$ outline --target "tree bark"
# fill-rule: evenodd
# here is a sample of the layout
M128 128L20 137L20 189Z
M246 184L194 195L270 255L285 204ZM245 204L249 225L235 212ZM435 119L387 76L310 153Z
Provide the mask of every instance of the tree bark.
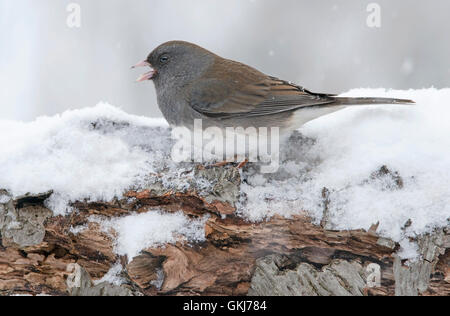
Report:
M12 198L0 205L0 295L20 294L81 295L324 295L450 295L449 255L450 241L448 230L440 230L418 239L422 258L414 263L402 262L396 255L399 245L376 234L376 225L369 231L331 231L313 224L305 213L289 218L274 217L261 223L250 223L234 215L239 195L240 178L238 170L232 167L219 168L197 168L196 174L210 180L212 185L207 192L193 186L191 190L166 189L159 183L150 185L146 190L127 192L123 198L109 203L91 203L80 201L73 204L76 211L66 216L55 216L44 206L44 202L52 193ZM128 258L119 256L114 251L114 236L103 231L99 224L88 220L93 215L111 218L124 216L134 213L152 212L156 209L171 212L182 210L190 218L209 217L205 224L206 241L196 244L176 243L160 248L146 249L128 263ZM124 281L121 285L92 282L100 279L118 262L125 267L121 275ZM76 232L72 229L83 225L86 229Z

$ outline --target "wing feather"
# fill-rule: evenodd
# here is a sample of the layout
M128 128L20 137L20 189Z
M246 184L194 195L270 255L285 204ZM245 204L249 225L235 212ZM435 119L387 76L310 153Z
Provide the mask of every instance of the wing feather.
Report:
M188 90L189 92L188 101L191 107L198 112L206 116L213 117L217 119L226 119L234 117L251 117L276 114L289 111L294 111L300 108L318 106L331 106L336 100L333 95L320 94L316 94L309 91L300 86L295 85L277 78L266 76L250 68L244 70L239 73L233 73L226 70L226 65L221 65L220 70L224 79L219 80L213 77L207 77L195 82ZM234 68L247 66L235 63L233 63ZM243 77L239 74L249 74Z

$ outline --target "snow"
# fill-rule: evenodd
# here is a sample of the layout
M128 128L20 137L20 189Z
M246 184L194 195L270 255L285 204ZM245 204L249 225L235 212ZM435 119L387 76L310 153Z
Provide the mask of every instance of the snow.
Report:
M287 217L306 211L317 224L322 220L327 203L327 227L331 229L366 229L379 222L378 233L401 243L403 257L414 258L416 246L408 241L410 237L429 232L435 228L447 226L450 213L450 89L430 89L403 91L388 91L381 89L359 89L348 92L344 96L369 96L406 98L415 100L417 105L381 105L348 108L313 121L302 127L282 148L280 169L277 173L264 175L253 165L243 173L242 195L237 214L249 221L256 222L267 220L276 214ZM172 143L166 121L130 115L108 104L100 104L92 108L68 111L54 117L41 117L30 123L0 120L0 187L15 196L31 193L55 191L46 204L57 214L67 214L72 211L70 202L78 200L109 201L130 189L145 186L153 174L165 169L163 183L186 187L192 184L177 181L179 174L190 166L176 164L169 159ZM157 211L145 213L102 222L103 228L116 230L116 252L133 258L144 248L162 246L168 243L201 241L204 237L204 219L197 221L190 220L181 213L167 214ZM379 172L383 165L386 172ZM201 179L197 179L201 188Z
M4 204L8 203L11 199L11 197L5 194L1 194L0 192L0 204Z
M402 260L407 260L407 264L413 263L417 261L420 257L418 252L419 250L418 246L416 242L412 242L407 238L403 238L400 242L400 249L397 254Z
M404 91L368 90L361 89L348 92L345 96L372 96L414 99L418 104L410 106L401 105L352 107L308 123L299 130L303 138L291 140L287 155L278 174L262 179L259 174L249 175L249 185L244 185L243 191L247 193L247 199L242 202L241 215L253 221L261 221L275 214L291 216L302 210L308 211L317 224L322 219L324 208L323 187L329 189L328 227L335 229L369 229L371 225L380 222L379 233L396 241L428 232L433 228L446 226L450 217L450 123L450 89L437 90L431 89ZM398 189L392 176L371 177L385 164L392 173L397 172L403 182L403 187ZM410 227L404 227L408 220L412 220Z
M138 145L146 142L152 135L144 127L166 126L163 120L149 119L129 115L118 109L106 104L100 104L96 107L80 110L68 111L60 115L49 117L41 117L30 123L11 121L0 121L0 187L8 190L15 196L36 192L43 192L51 190L55 192L48 202L50 208L57 214L66 214L70 209L69 202L78 200L109 201L139 182L142 175L155 171L151 162L160 159L161 144L154 142L152 148L144 149ZM122 124L119 129L110 122ZM140 127L140 134L134 133ZM149 155L150 150L153 154Z
M111 268L101 279L93 281L94 285L97 285L106 282L114 285L119 286L125 283L126 281L121 275L121 274L123 270L123 266L119 263L115 263Z
M181 212L175 213L166 213L151 211L146 213L129 215L121 218L115 218L106 220L93 217L91 220L100 223L104 231L109 232L113 232L116 237L115 252L120 255L126 255L130 261L140 253L143 249L163 246L166 244L174 244L178 242L200 242L205 240L205 223L208 217L206 215L203 219L195 220L191 220Z

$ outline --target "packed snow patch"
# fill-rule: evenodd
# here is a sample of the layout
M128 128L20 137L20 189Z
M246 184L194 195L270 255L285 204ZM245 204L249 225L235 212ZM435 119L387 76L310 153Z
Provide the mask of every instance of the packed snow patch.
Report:
M135 257L139 255L142 250L148 248L160 247L166 244L174 244L178 242L200 242L205 240L205 224L207 217L197 220L191 220L181 212L175 213L165 213L153 211L140 214L135 214L119 218L104 220L95 217L91 217L91 221L100 223L104 231L111 232L116 236L115 247L115 252L120 255L126 255L130 261Z
M101 279L93 281L94 285L97 285L106 282L114 285L119 286L125 283L125 279L121 276L123 270L123 266L119 263L115 264L111 268Z

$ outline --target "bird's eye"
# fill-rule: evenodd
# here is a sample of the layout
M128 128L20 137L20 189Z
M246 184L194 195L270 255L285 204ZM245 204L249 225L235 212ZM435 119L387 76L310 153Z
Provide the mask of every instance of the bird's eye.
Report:
M163 64L167 63L169 61L169 57L166 55L162 55L159 59L160 63Z

